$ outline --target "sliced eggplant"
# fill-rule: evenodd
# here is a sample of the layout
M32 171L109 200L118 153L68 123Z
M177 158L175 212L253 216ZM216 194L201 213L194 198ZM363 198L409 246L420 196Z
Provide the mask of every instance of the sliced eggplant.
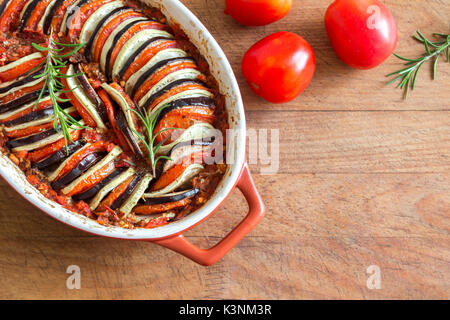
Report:
M140 105L140 107L145 108L149 112L154 114L160 110L164 106L172 104L175 108L181 106L185 106L189 103L195 103L200 106L212 106L211 102L214 95L209 91L205 89L190 89L171 96L162 101L158 104L151 110L148 109L150 102L145 101L144 105ZM176 101L180 101L177 106ZM193 99L197 97L199 99Z
M144 106L148 106L152 104L155 100L163 95L169 91L179 86L182 86L190 84L205 85L203 84L205 83L200 80L183 79L179 79L170 83L169 84L158 91L156 91L153 95L149 96L147 100L144 105ZM210 106L214 105L214 100L210 98L200 97L199 96L198 105ZM203 98L205 100L203 101L199 101ZM209 104L205 105L205 103ZM190 98L193 99L195 98Z
M174 146L171 150L169 154L170 160L165 161L162 167L162 172L164 172L171 168L174 165L180 163L185 158L195 153L203 151L205 147L211 146L213 143L212 141L200 140L191 140L189 141L182 142Z
M106 127L97 109L95 104L89 99L89 97L79 84L78 80L72 76L75 74L75 70L74 65L71 64L68 69L67 74L69 76L66 80L70 91L71 90L75 97L83 106L93 119L100 130L106 130Z
M143 195L149 184L153 178L151 174L148 173L144 175L144 176L140 181L132 193L120 207L119 211L125 214L129 214L138 202L139 200Z
M205 139L208 137L214 136L215 130L213 126L208 123L197 123L183 131L183 133L173 142L169 144L161 146L162 147L158 150L158 154L162 154L165 155L169 153L172 148L176 145L184 141L196 140L200 140Z
M130 8L128 7L122 6L124 7L120 7L113 10L109 13L98 20L97 24L92 32L92 34L85 44L85 55L87 59L87 60L91 60L91 56L92 52L91 51L95 44L100 30L112 19L116 16L130 10Z
M155 37L147 40L138 47L131 53L133 54L128 55L127 59L120 70L119 69L118 78L122 79L127 70L131 65L137 58L147 47L154 46L158 45L168 40L164 37Z
M110 13L116 9L120 8L124 5L122 1L114 1L102 5L93 13L89 17L85 22L81 30L78 41L80 43L87 43L94 35L94 31L98 29L98 25L102 18L109 16Z
M37 89L36 91L30 92L19 97L11 101L4 103L0 104L0 113L4 113L9 111L14 110L19 108L25 104L36 100L39 96L41 93L42 89ZM48 89L44 89L43 95L49 94L48 93Z
M2 73L12 69L25 63L32 60L42 58L42 54L40 52L36 52L31 54L30 54L19 59L15 61L0 67L0 73Z
M57 141L65 136L63 134L61 131L55 131L54 129L50 129L50 130L23 138L8 141L7 144L12 150L13 152L24 151L30 151L39 148ZM69 133L79 129L73 128L75 129L69 129ZM82 125L85 123L81 120L78 122Z
M102 188L96 194L91 200L89 204L91 210L95 210L103 199L103 198L107 196L109 192L110 192L130 177L135 174L135 172L133 168L129 168L124 172L122 173L118 176L108 183Z
M44 12L39 21L37 26L38 30L40 30L44 31L44 25L48 15L49 15L53 7L57 1L58 0L52 0L47 6Z
M49 6L50 9L45 13L44 18L43 26L43 31L45 34L49 34L51 24L52 20L55 15L58 8L63 4L65 0L55 0L52 5Z
M128 19L119 24L115 30L109 35L106 41L104 46L103 46L100 58L100 66L105 75L108 76L109 70L110 58L114 49L115 44L116 44L124 33L130 28L134 25L140 22L148 21L148 18L138 17Z
M135 154L139 155L143 158L143 153L141 149L139 137L135 133L135 131L138 131L135 125L134 119L135 117L132 112L125 97L117 90L113 87L103 82L102 87L110 96L115 103L120 107L121 111L117 116L117 123L126 136L129 143ZM123 114L125 118L124 122L120 115Z
M21 89L35 85L44 80L43 78L36 79L35 76L43 72L43 68L40 68L40 69L33 72L28 72L17 79L0 84L0 98L15 92Z
M127 167L121 167L112 172L112 173L98 183L94 186L87 190L79 194L72 196L73 200L78 201L85 200L89 199L93 197L104 187L127 169Z
M112 68L111 76L113 80L117 81L119 78L119 73L124 69L123 73L125 73L128 62L128 67L134 60L134 59L143 48L140 47L144 44L145 45L144 49L148 45L149 41L154 41L164 39L172 39L173 37L171 34L165 31L154 29L145 29L138 32L130 39L126 42L119 52Z
M134 96L137 91L145 82L149 78L160 69L165 67L171 64L178 63L182 61L188 61L192 62L194 60L188 57L186 52L180 49L173 48L169 48L159 52L154 56L140 69L130 78L134 83L133 87L131 89L131 95Z
M67 194L71 192L78 184L101 168L109 163L109 162L114 161L115 158L122 153L122 149L118 146L115 146L107 155L107 156L102 159L98 162L97 162L75 180L73 181L68 185L62 189L62 194Z
M89 0L78 0L70 6L68 8L64 16L60 31L67 35L68 31L70 28L73 22L78 23L80 22L76 21L72 21L75 15L80 9L83 5L87 3Z
M139 158L144 158L144 156L139 138L137 138L135 133L131 130L125 116L121 110L120 109L116 117L116 121L118 126L123 133L126 139L134 154Z
M192 188L194 189L185 190L177 192L169 193L163 195L155 196L151 198L146 198L145 201L145 205L148 205L161 204L179 201L188 198L192 197L198 193L200 189L196 188Z
M177 81L181 79L185 79L194 80L202 78L202 73L195 69L190 68L186 68L176 71L172 72L163 78L157 83L147 92L148 96L151 96L160 91L165 87L169 85L173 82ZM132 94L132 91L135 86L136 82L140 76L139 73L143 68L139 70L129 78L125 85L125 89L128 94Z
M75 73L82 73L82 74L76 77L81 86L85 93L93 104L94 104L99 115L103 122L106 123L108 122L108 116L107 112L106 107L103 102L100 98L95 90L91 85L87 77L84 73L81 72L81 70L78 65L74 65L75 71Z
M52 173L48 174L48 175L47 179L51 182L55 180L66 165L69 162L75 157L82 152L84 152L84 150L92 145L93 144L88 142L81 148L80 148L74 153L70 156L65 159Z
M49 112L49 110L53 110L53 108L49 109L47 109L41 110L25 116L22 118L27 118L31 115L36 114L36 118L34 118L34 120L26 122L22 122L13 126L5 127L5 132L10 132L27 128L41 125L46 123L53 122L54 120L53 112ZM72 114L76 111L76 107L71 107L63 110L68 114ZM48 111L42 114L38 114L42 111ZM47 113L47 115L44 114ZM13 120L14 121L17 119Z
M26 24L37 5L41 0L29 0L22 10L20 17L19 29L21 32L23 31Z
M113 210L115 210L122 206L122 205L133 193L144 177L144 173L137 173L135 176L128 185L124 192L116 199L114 201L111 205L110 208Z
M38 162L32 164L32 168L41 169L45 169L52 165L53 165L68 157L74 153L78 150L83 147L84 141L82 140L77 140L66 147L61 148L50 156Z
M35 105L36 101L33 101L31 102L11 111L3 113L0 114L0 123L4 122L4 119L7 119L25 110L26 110ZM52 101L51 100L50 96L43 96L40 101L41 105L43 103L49 103ZM51 106L51 104L48 105Z
M167 186L159 190L153 192L147 193L143 195L145 199L166 194L172 192L177 189L184 186L188 185L191 179L196 176L196 175L205 168L200 164L195 163L188 166L179 177L178 177L171 183Z
M7 8L12 0L3 0L1 4L0 5L0 17L3 13Z
M57 191L62 189L76 179L81 176L90 168L94 166L95 164L100 162L105 153L102 152L95 152L88 155L78 163L76 167L59 179L51 183L52 188Z

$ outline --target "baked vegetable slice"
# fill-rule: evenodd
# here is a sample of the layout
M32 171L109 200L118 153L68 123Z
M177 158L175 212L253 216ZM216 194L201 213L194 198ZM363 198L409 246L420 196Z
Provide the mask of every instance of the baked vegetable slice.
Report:
M37 52L30 54L19 59L15 61L0 67L0 83L3 83L16 80L16 79L30 71L37 66L42 62L44 58L40 52Z
M38 169L44 169L48 168L48 167L58 163L64 159L65 159L81 148L85 142L84 140L78 140L73 143L69 144L66 149L66 147L61 148L54 153L48 157L38 162L33 163L31 167Z

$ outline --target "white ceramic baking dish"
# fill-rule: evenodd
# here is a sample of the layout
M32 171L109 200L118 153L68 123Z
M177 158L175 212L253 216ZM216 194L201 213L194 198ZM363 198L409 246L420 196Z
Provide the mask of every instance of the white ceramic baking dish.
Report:
M244 109L239 89L231 67L225 55L215 40L199 20L178 0L144 0L147 4L159 8L171 24L178 24L208 62L212 74L218 82L221 93L225 96L230 128L235 130L234 149L226 174L211 199L202 207L183 219L154 229L127 229L111 226L102 226L95 221L76 213L69 211L58 204L46 198L37 190L29 184L21 170L4 155L0 155L0 174L16 191L35 206L54 218L77 229L101 236L124 239L150 241L174 250L203 265L210 265L216 262L234 246L262 219L264 207L252 181L248 167L245 161L245 154L246 130ZM242 222L221 241L215 246L209 249L201 249L192 244L183 236L183 232L196 225L214 212L236 186L242 191L249 204L249 212Z

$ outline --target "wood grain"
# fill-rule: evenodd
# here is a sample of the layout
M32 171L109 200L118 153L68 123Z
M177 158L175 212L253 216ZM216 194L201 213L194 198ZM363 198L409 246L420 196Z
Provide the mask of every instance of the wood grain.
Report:
M441 63L438 80L431 82L429 70L424 70L417 87L407 102L401 101L401 92L392 87L384 87L385 75L399 67L399 61L392 57L378 68L367 71L350 70L338 60L330 47L323 25L323 15L330 0L299 0L286 18L270 26L255 28L242 27L223 13L223 0L185 0L185 4L198 16L218 41L229 58L238 79L244 97L248 127L254 131L279 129L280 166L276 174L262 175L260 161L251 165L256 184L267 207L266 218L218 264L206 269L166 249L147 243L100 238L70 228L48 217L23 200L2 180L0 186L0 298L89 299L311 299L450 299L450 94L449 89L450 67ZM314 80L305 92L293 102L281 105L269 104L251 93L239 71L242 55L250 45L264 36L280 30L296 31L310 42L316 52L317 68ZM400 25L397 52L413 56L423 49L408 38L418 27L426 34L448 30L449 1L385 1ZM218 211L204 222L187 233L188 239L203 247L214 245L242 219L247 209L243 196L236 189ZM66 289L66 268L72 264L80 266L82 274L81 290ZM369 290L366 284L369 265L378 265L381 271L381 290Z

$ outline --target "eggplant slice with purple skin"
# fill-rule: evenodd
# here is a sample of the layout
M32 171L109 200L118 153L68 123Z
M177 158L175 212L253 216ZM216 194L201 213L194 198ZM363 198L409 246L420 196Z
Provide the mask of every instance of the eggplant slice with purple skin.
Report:
M20 15L19 29L22 33L24 30L25 26L29 19L32 13L36 7L37 5L41 0L30 0L24 7Z
M142 173L137 173L132 180L128 185L125 191L112 203L110 207L113 211L117 209L125 202L128 197L130 197L133 192L138 185L139 183L145 175L145 174L141 172Z
M59 179L51 183L52 188L57 191L62 189L79 177L86 171L91 167L101 160L104 155L105 157L105 152L95 152L88 155L79 162L75 168Z
M50 10L46 16L45 16L43 24L43 32L48 35L49 33L52 20L56 13L56 12L58 9L66 0L56 0L50 9Z
M15 99L5 103L0 104L0 114L3 113L20 108L22 106L27 103L34 101L38 98L41 93L42 89L37 89L37 90L25 94ZM48 93L48 88L44 89L43 95L49 94Z
M166 194L158 196L154 196L153 198L146 198L144 202L145 205L163 204L178 201L195 196L199 191L198 187L193 189L185 190Z
M14 92L23 88L31 86L40 82L44 80L45 79L38 79L34 77L44 72L43 71L43 67L37 70L33 70L33 69L27 72L16 79L12 81L0 84L0 96L6 93L10 94Z
M118 111L116 117L117 124L126 137L128 143L136 155L141 158L144 158L143 147L141 146L141 142L138 136L133 132L135 131L139 132L135 124L134 119L137 116L131 111L126 98L117 90L108 84L104 83L102 87L108 94L111 98L112 103L118 106Z
M92 102L88 94L85 90L79 83L78 78L72 76L76 75L75 67L72 63L68 68L67 73L68 77L66 79L69 91L71 89L73 95L89 114L95 122L97 126L100 130L106 130L106 126L102 119L102 117L95 103Z
M81 70L78 64L74 65L75 73L82 73L82 74L76 77L82 88L89 99L95 106L98 113L103 122L106 123L108 122L108 117L106 107L103 102L100 98L95 90L90 83L86 75Z
M78 194L71 197L76 201L85 200L92 198L104 187L127 169L127 167L122 167L117 169L98 183L89 189L79 194Z
M13 0L3 0L1 4L0 5L0 16L2 15L5 10L8 7L9 3Z
M38 162L31 164L32 168L41 169L45 169L52 165L56 164L60 162L70 156L83 147L84 141L80 139L68 145L66 150L66 147L61 148L50 156Z
M85 47L84 54L87 60L90 61L92 55L91 51L96 38L101 28L105 25L106 25L107 21L111 19L117 15L121 14L125 11L130 10L130 8L128 7L124 6L115 9L106 15L101 19L98 22L88 41L86 42Z

